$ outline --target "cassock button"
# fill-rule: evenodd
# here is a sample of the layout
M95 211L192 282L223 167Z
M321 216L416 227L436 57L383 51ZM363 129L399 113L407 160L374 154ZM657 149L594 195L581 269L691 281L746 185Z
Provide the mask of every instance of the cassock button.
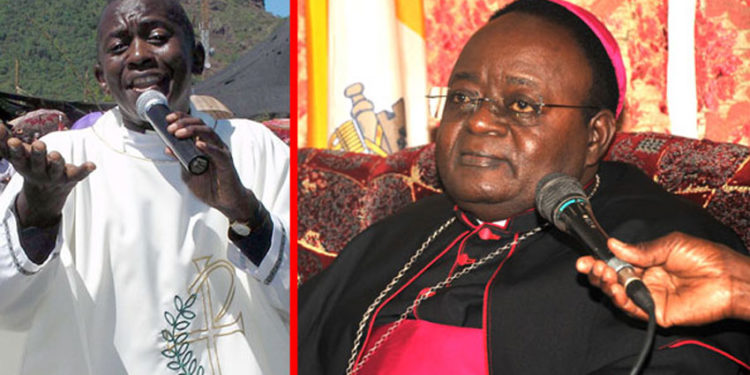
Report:
M477 261L474 259L469 257L468 254L464 253L460 253L458 256L457 263L462 266L475 263Z
M486 227L482 227L484 228L481 228L478 234L481 239L484 240L496 240L500 239L500 236L493 233L490 228Z

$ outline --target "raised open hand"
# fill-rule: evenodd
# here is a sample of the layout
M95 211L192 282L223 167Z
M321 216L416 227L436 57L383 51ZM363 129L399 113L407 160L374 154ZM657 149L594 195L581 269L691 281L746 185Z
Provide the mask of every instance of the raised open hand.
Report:
M4 127L0 127L0 155L8 160L13 166L17 173L24 177L23 188L16 201L16 207L21 226L45 227L55 224L58 220L67 196L76 184L85 178L95 169L95 165L89 161L77 166L66 163L63 157L56 151L48 153L45 142L37 140L30 144L24 143L18 138L10 137L9 131Z

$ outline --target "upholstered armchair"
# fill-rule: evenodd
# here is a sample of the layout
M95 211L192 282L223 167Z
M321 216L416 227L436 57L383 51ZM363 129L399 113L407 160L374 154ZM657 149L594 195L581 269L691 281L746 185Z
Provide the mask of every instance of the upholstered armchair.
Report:
M373 223L414 201L441 191L434 163L434 144L404 150L387 157L316 149L300 149L298 159L298 283L302 283L328 266L345 245L357 234ZM619 133L607 154L606 159L630 163L638 167L669 191L701 205L719 220L737 232L746 245L750 247L750 149L739 145L718 143L653 133Z

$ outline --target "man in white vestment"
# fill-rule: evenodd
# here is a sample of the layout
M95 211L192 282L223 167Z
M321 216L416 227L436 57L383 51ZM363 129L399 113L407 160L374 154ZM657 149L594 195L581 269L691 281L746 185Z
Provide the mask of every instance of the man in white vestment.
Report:
M190 75L201 73L205 55L202 46L195 42L192 26L177 0L114 0L103 10L98 29L98 60L94 70L100 84L119 104L87 129L54 133L27 145L0 127L0 156L9 160L18 172L0 197L0 342L11 347L0 351L1 373L42 374L279 374L289 373L289 148L262 125L248 120L216 120L190 106ZM198 176L185 172L148 123L138 118L135 102L145 90L158 90L166 96L173 112L167 116L168 131L178 138L190 139L209 160L208 171Z

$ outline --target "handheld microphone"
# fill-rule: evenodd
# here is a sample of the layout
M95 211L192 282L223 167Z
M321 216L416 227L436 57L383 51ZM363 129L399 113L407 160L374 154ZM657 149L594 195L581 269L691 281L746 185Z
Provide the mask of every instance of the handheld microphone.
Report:
M168 124L166 120L166 116L173 111L169 110L167 98L160 92L155 90L147 90L140 95L136 102L137 112L141 119L150 123L155 131L166 146L170 148L179 161L182 166L193 175L199 175L205 172L208 168L208 159L204 154L197 150L192 139L178 139L167 131Z
M560 230L577 238L589 248L593 256L604 261L617 272L619 281L625 288L627 295L640 307L646 312L653 308L654 304L649 291L645 285L635 274L633 266L617 258L612 254L607 245L608 236L597 221L592 211L590 203L579 181L562 173L551 173L544 177L537 185L535 196L536 207L541 216L552 223Z

